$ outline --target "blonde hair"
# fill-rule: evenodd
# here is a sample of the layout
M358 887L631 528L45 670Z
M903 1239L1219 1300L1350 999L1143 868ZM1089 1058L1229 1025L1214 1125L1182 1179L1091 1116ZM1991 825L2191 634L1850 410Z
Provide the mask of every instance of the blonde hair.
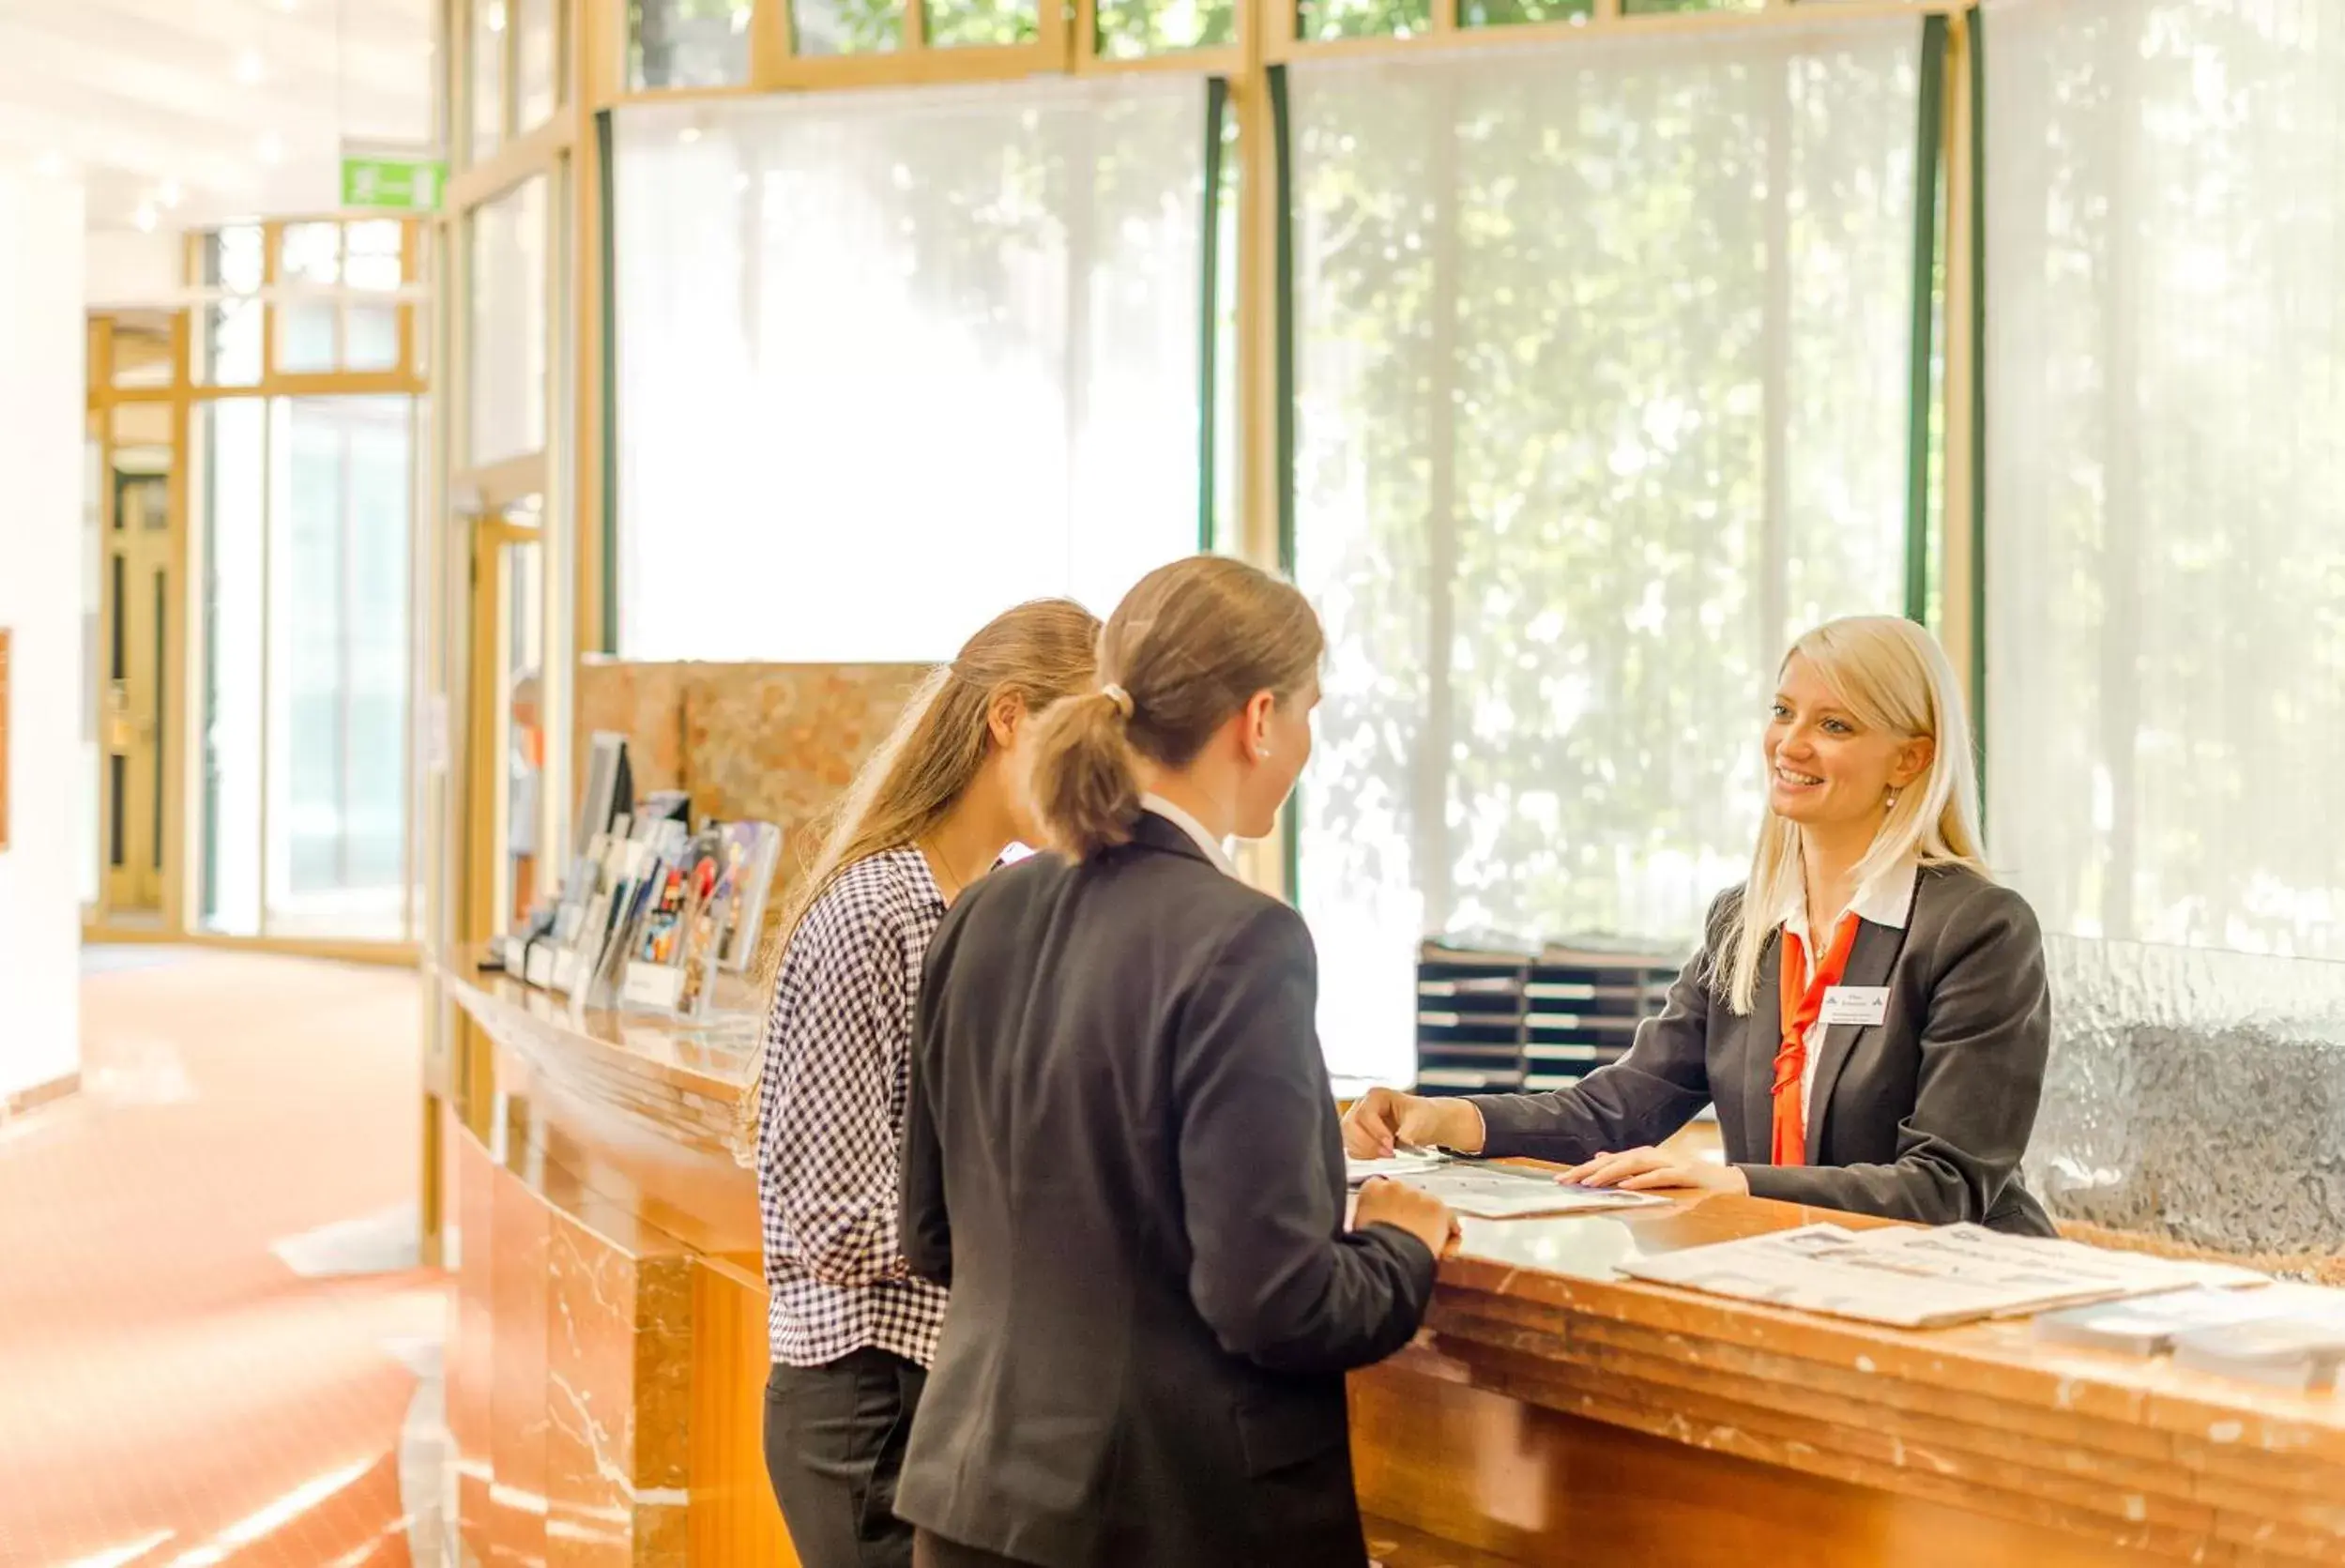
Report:
M1100 638L1100 691L1061 704L1043 716L1030 778L1034 808L1053 848L1078 861L1129 841L1141 810L1138 760L1175 769L1193 762L1214 733L1261 691L1286 701L1314 677L1325 648L1324 635L1314 610L1294 586L1234 558L1199 555L1168 564L1144 577L1116 608Z
M1786 654L1778 674L1795 655L1804 658L1861 724L1909 739L1928 738L1933 743L1933 757L1925 776L1899 791L1874 840L1853 873L1859 887L1909 858L1924 865L1959 864L1984 875L1977 777L1962 694L1951 662L1932 634L1912 621L1892 617L1853 617L1827 622L1800 637ZM1732 938L1728 962L1713 971L1713 983L1738 1014L1748 1014L1754 1004L1760 959L1783 906L1804 885L1801 830L1766 806L1740 908L1725 917ZM1713 951L1724 933L1710 933Z
M967 640L952 662L936 667L913 692L892 727L837 801L816 820L820 844L760 946L754 973L769 1012L789 944L814 906L846 869L875 855L913 845L941 824L995 750L989 718L1004 698L1019 701L1030 722L1056 702L1093 684L1100 621L1072 600L1049 599L1025 602L997 617ZM754 1124L761 1091L754 1079L742 1100L742 1131Z

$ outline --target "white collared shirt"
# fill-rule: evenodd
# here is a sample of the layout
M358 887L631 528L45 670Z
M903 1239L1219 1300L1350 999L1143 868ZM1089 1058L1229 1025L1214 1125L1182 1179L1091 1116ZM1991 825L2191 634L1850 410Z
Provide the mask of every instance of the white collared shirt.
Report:
M1225 874L1235 877L1236 870L1225 848L1194 815L1170 800L1152 792L1142 794L1140 803L1143 809L1164 817L1183 831L1200 849L1213 865Z
M1861 921L1894 929L1904 930L1914 895L1919 872L1917 860L1908 858L1860 887L1843 914L1854 913ZM1804 880L1791 889L1781 912L1780 929L1799 937L1808 956L1811 976L1823 956L1809 931ZM1813 1131L1811 1103L1825 1026L1820 1020L1807 1030L1801 1088L1802 1124Z

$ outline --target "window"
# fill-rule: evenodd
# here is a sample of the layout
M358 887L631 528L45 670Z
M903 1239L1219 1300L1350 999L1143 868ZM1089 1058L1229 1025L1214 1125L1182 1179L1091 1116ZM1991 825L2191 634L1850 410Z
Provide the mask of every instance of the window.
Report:
M549 232L546 178L537 175L476 211L471 219L470 464L482 466L544 449L547 435Z
M650 106L621 110L616 138L619 652L631 659L886 661L943 658L983 618L1023 598L1070 591L1103 612L1145 571L1196 546L1205 90L1196 82L1133 81L784 99L724 108Z
M629 7L629 85L633 90L742 84L749 80L751 0L631 0Z
M411 935L407 830L412 492L417 401L404 397L218 399L194 409L198 508L204 522L202 923L219 933L398 940Z
M1987 627L1989 819L1995 852L2051 931L2095 938L2345 959L2345 843L2334 824L2345 761L2345 342L2335 281L2345 271L2345 124L2335 112L2345 34L2310 8L2121 0L2086 8L2028 4L1996 9L1989 24ZM2241 1000L2271 994L2263 980L2217 984ZM2109 991L2143 1006L2152 987Z
M1424 936L1493 931L1532 939L1605 933L1661 952L1689 948L1710 898L1744 875L1761 802L1758 738L1776 661L1790 635L1834 615L1901 608L1919 25L1904 23L1647 39L1581 40L1540 50L1292 69L1298 390L1296 570L1331 635L1317 751L1299 795L1299 895L1321 952L1322 1039L1336 1073L1401 1082L1412 1075L1415 950Z

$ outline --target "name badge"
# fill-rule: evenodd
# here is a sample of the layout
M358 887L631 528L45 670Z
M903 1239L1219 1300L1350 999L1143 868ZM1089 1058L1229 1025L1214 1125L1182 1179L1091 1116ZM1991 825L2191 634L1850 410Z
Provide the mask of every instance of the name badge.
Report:
M1833 986L1827 989L1819 1014L1820 1022L1825 1025L1850 1025L1862 1027L1879 1025L1884 1020L1889 993L1886 987Z

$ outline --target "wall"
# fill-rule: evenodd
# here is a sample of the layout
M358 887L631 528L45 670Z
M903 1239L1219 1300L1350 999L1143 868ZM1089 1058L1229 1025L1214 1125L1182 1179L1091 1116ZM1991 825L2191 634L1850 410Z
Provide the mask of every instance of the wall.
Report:
M181 264L185 236L175 231L145 233L133 229L93 230L85 239L86 304L91 309L129 306L159 306L175 303L181 296Z
M81 730L83 582L81 570L84 440L84 203L80 187L0 161L0 475L7 475L8 503L0 508L0 625L12 631L8 723L9 847L0 851L0 1108L13 1096L73 1074L79 1068L80 825L84 819Z
M573 734L582 751L598 729L626 734L636 793L680 787L691 794L694 816L771 821L784 829L786 845L776 876L786 886L817 846L812 830L893 723L906 695L927 673L927 666L900 664L746 664L589 660L579 671Z

